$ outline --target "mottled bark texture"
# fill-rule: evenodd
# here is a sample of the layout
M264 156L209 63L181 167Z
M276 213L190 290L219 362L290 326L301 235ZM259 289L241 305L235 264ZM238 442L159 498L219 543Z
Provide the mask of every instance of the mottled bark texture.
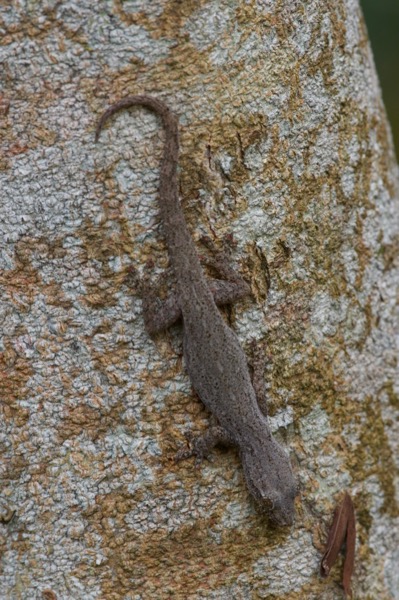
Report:
M1 362L1 598L94 600L208 598L341 599L342 562L335 565L328 580L319 578L319 565L334 507L347 489L355 503L358 537L353 589L355 599L399 599L396 478L398 460L396 306L398 279L398 233L397 170L366 31L357 0L215 0L62 1L2 3L0 8L1 110ZM226 235L235 240L232 255L254 294L226 314L249 355L253 338L264 357L270 419L276 436L289 450L301 488L294 528L273 529L251 503L235 451L217 451L213 465L173 464L172 457L184 441L184 430L201 430L209 417L192 393L182 365L179 326L152 341L144 331L141 305L133 286L130 265L154 280L167 264L156 199L163 135L156 116L137 108L115 117L94 146L95 120L111 102L138 92L159 96L179 115L181 131L181 197L193 235L208 234L218 243Z

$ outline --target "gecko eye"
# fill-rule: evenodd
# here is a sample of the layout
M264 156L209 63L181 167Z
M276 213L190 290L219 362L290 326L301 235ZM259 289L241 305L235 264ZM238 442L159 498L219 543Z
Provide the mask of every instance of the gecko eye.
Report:
M276 493L269 494L271 493L269 493L266 499L268 501L269 505L273 510L279 502L279 495Z

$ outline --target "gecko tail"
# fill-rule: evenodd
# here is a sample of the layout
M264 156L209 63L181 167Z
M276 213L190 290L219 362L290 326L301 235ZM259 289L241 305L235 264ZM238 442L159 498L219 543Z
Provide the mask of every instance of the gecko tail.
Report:
M129 96L111 105L101 116L97 124L95 134L95 141L96 143L105 124L111 116L123 109L129 108L133 106L143 106L148 108L160 116L164 127L167 131L177 136L178 126L177 119L167 105L163 102L155 97L144 95L136 95L132 96Z
M160 117L165 133L165 138L161 163L159 185L159 198L162 222L170 258L174 269L182 275L183 271L189 279L199 281L202 276L202 271L193 240L188 230L183 211L180 204L177 168L179 155L179 149L178 118L163 101L151 96L143 95L134 95L125 98L111 105L102 115L98 121L95 134L95 141L98 141L101 132L104 125L110 117L121 110L135 106L143 106L149 109ZM183 253L180 248L185 248Z

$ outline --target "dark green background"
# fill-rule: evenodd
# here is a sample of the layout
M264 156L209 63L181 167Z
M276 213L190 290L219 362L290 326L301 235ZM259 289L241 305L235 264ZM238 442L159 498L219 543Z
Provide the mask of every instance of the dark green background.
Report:
M399 0L361 0L362 7L366 22L371 43L384 101L393 133L397 158L399 154Z

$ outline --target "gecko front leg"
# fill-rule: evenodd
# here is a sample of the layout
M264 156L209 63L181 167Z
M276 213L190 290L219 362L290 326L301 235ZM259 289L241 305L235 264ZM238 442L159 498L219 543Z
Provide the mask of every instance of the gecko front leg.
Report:
M196 466L198 466L204 458L208 458L211 451L216 445L233 445L234 441L227 431L217 423L209 426L207 430L203 434L196 436L190 432L186 432L185 436L191 447L181 449L176 453L175 458L176 462L187 459L193 456L196 456Z
M235 441L225 428L219 425L215 417L212 414L210 424L205 432L199 435L195 435L190 431L185 432L185 436L189 444L189 448L183 448L178 451L175 456L175 461L185 460L193 456L197 457L195 463L197 468L204 458L209 459L209 455L215 446L220 445L226 446L235 445ZM268 413L267 406L267 398L264 381L264 363L255 339L251 343L252 355L251 365L252 375L251 379L259 407L266 418Z

